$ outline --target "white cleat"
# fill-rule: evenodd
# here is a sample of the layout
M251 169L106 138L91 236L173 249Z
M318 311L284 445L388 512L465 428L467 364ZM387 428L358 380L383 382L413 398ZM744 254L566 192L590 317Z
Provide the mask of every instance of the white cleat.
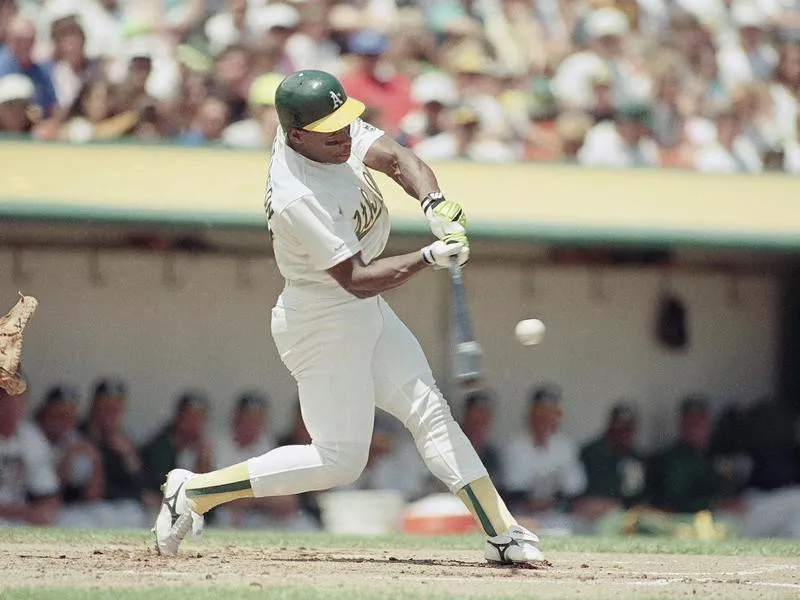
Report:
M513 525L501 535L488 538L485 545L485 557L489 562L505 564L545 562L545 556L535 545L540 541L537 536L519 525Z
M191 510L185 491L185 485L195 474L185 469L175 469L168 473L165 482L162 486L163 498L162 505L154 526L151 531L155 536L157 552L161 555L176 555L180 544L190 530L196 535L202 532L204 521L203 516Z

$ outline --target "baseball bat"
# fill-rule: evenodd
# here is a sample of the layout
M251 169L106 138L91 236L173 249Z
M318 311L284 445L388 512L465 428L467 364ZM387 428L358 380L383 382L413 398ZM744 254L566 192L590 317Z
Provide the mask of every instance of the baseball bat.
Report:
M467 387L476 384L483 376L481 363L482 355L481 347L474 337L470 315L465 293L460 266L456 259L452 259L450 266L451 292L451 341L453 345L453 371L456 381L461 385Z

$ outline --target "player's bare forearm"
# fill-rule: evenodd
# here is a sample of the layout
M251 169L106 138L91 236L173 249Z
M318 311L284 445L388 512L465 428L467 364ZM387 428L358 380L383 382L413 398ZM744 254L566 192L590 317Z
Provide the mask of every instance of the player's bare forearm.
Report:
M374 142L366 155L364 163L370 168L382 172L391 178L402 187L407 194L421 201L430 193L440 191L436 177L432 169L409 149L402 146L390 138L384 135Z
M406 254L382 258L367 265L363 262L360 253L328 269L328 273L347 291L358 298L368 298L398 287L427 266L419 251Z

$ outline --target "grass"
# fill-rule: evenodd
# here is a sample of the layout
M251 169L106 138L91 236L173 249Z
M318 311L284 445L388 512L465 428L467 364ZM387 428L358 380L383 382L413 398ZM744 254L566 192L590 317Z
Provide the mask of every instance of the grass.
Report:
M226 546L269 547L365 549L370 548L410 550L428 548L471 550L481 548L481 537L477 535L421 536L396 534L375 536L337 535L319 532L309 533L294 533L270 531L234 531L209 528L197 541L189 538L192 547L217 547ZM627 537L575 537L545 538L540 545L545 552L629 553L743 556L800 556L800 545L797 541L778 539L735 539L713 542L656 537L635 536ZM150 532L135 530L72 530L51 528L0 529L0 543L39 544L57 543L66 544L73 542L103 544L151 544Z

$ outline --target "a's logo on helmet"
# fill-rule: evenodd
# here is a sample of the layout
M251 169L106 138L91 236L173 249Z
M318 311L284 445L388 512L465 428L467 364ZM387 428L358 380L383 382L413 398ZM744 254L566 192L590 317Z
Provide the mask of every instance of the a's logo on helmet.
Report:
M344 103L343 98L342 100L341 95L331 90L329 93L331 98L333 102L333 109L335 110L336 109Z

